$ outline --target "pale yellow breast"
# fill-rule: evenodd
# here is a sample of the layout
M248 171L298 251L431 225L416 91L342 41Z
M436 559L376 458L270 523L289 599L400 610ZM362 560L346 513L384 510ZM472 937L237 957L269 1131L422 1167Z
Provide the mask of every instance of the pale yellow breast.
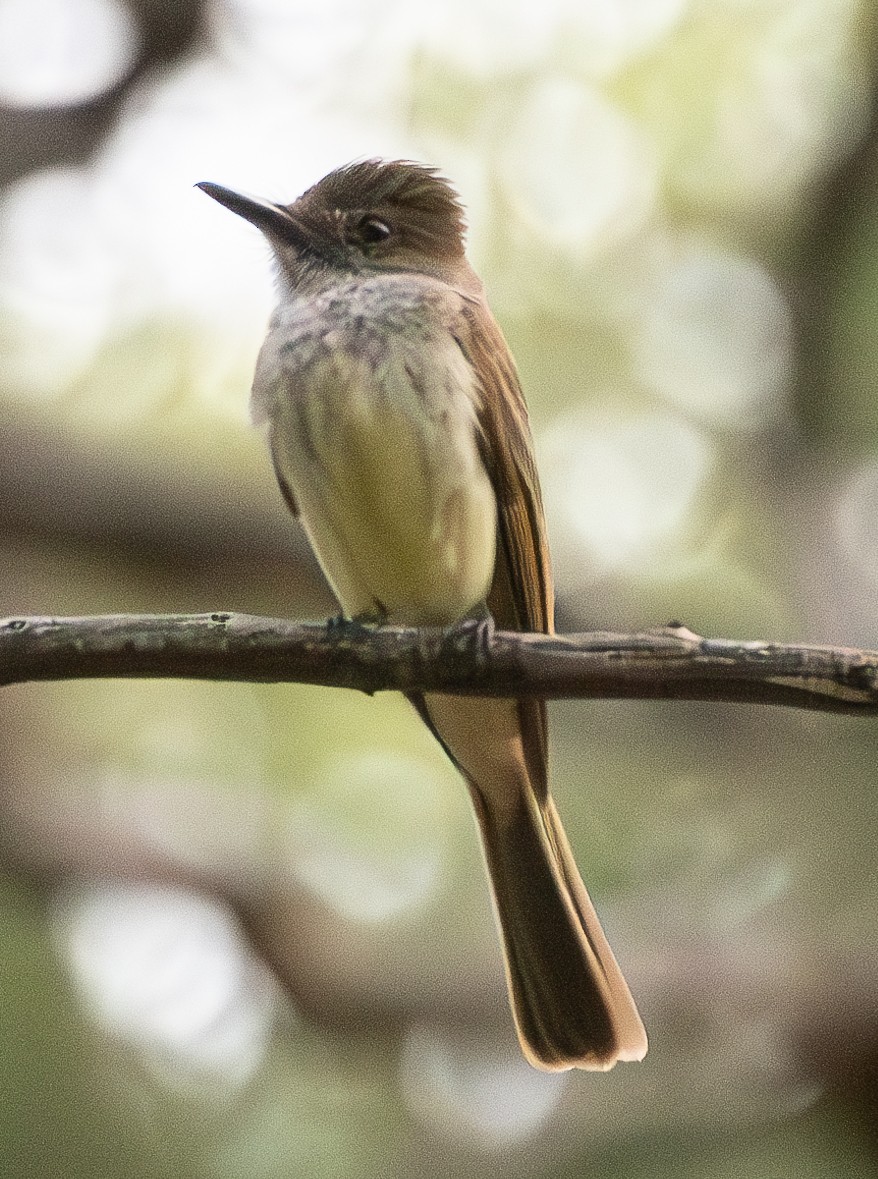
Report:
M446 327L425 322L416 331L389 336L378 355L346 328L299 371L287 364L283 395L274 395L270 426L276 460L293 492L314 550L347 615L386 613L388 619L417 625L445 625L464 617L485 600L494 571L497 502L478 450L473 371Z

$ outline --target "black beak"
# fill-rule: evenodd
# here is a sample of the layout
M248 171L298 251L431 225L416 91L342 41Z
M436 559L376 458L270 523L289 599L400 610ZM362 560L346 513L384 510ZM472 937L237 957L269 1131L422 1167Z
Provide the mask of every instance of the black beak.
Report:
M262 199L246 196L212 182L199 182L195 186L229 210L245 219L265 233L290 243L297 248L307 248L309 244L309 236L300 223L286 207Z

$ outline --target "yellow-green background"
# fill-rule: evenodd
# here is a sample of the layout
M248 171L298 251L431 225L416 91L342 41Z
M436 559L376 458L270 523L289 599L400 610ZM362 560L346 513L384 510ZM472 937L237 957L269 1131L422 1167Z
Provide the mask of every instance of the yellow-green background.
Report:
M0 614L226 610L321 618L334 610L295 524L286 517L260 440L247 424L248 385L272 297L270 261L257 235L190 188L203 178L289 200L337 163L377 154L433 162L456 181L470 210L471 252L522 369L543 473L563 629L648 627L675 618L706 634L878 646L878 214L875 26L866 0L563 0L551 4L213 1L202 5L0 2ZM475 834L462 785L403 701L309 688L119 681L7 688L0 702L2 878L0 981L0 1174L12 1177L575 1175L830 1179L871 1175L876 1168L876 736L869 721L722 705L567 703L553 705L553 782L575 849L651 1033L648 1058L604 1076L541 1077L521 1062L511 1025ZM63 85L102 45L119 70L84 96Z

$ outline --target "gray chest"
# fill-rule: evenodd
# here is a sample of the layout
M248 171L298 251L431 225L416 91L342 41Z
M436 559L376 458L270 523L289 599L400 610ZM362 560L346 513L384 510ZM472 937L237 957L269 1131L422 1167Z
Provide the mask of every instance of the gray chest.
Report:
M402 411L410 399L434 417L463 397L471 403L473 378L456 341L455 329L460 313L461 296L440 284L414 276L410 278L380 278L352 282L310 299L294 299L278 308L259 359L253 389L252 414L257 422L268 420L291 399L299 401L317 398L343 404L352 399L394 397Z

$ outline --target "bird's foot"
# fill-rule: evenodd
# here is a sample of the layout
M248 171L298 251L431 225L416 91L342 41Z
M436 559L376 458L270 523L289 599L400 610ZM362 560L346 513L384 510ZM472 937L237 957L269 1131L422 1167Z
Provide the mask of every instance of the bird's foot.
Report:
M359 633L365 630L387 624L388 613L385 605L376 599L374 609L360 612L351 617L341 613L328 619L326 625L327 632L334 637L342 637Z
M448 639L458 651L462 649L471 652L477 666L484 667L487 663L496 628L494 620L488 608L484 606L476 613L456 623L448 629Z

